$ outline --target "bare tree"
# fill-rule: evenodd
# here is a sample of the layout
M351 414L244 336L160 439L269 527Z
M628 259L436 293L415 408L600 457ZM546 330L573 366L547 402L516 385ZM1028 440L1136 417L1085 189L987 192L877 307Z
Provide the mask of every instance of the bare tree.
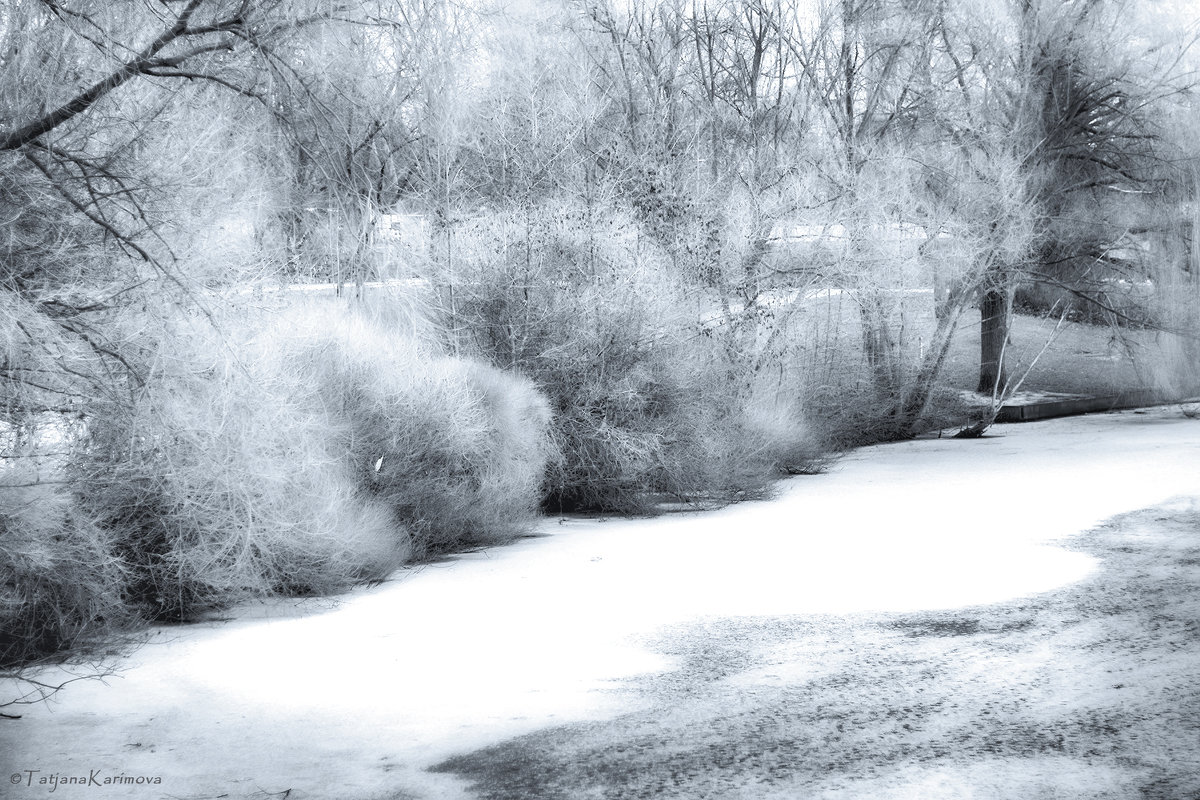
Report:
M917 254L912 252L904 232L927 220L919 219L921 160L928 132L923 126L930 102L930 10L920 5L878 0L844 0L824 5L789 37L788 44L799 67L799 77L820 114L814 127L824 147L811 167L820 180L821 211L809 219L819 226L837 222L836 261L825 266L826 279L848 291L858 308L863 353L874 389L881 405L881 417L902 436L925 403L906 396L912 386L906 367L906 290L913 285Z
M977 162L1001 160L1014 165L1020 178L1006 187L1025 201L1030 215L1027 249L987 268L979 301L981 318L980 392L992 394L1009 383L1004 355L1015 293L1020 285L1043 284L1058 286L1085 308L1101 309L1111 321L1141 324L1135 311L1111 303L1116 278L1145 279L1133 273L1142 268L1118 257L1143 209L1166 190L1170 172L1160 122L1170 98L1180 92L1186 79L1173 60L1164 59L1156 48L1141 51L1124 29L1121 3L1051 3L1023 0L1008 7L1008 29L990 41L990 63L965 54L979 51L982 42L963 31L941 30L946 55L957 63L956 82L970 111L971 130L951 133L959 147L972 151Z
M181 162L203 158L212 177L224 176L258 157L261 169L274 158L266 134L269 120L306 118L309 135L292 137L328 189L329 202L355 223L356 243L368 241L372 210L391 202L402 180L397 153L410 138L397 120L404 114L409 46L421 33L390 8L371 2L209 0L116 4L87 0L17 0L0 11L0 156L7 185L8 256L1 286L67 341L86 346L97 360L82 394L124 382L114 377L133 364L110 333L110 313L131 299L133 288L154 281L175 295L190 296L192 279L178 264L178 243L203 222L179 207L187 191L170 181L196 175L195 164L181 170ZM320 92L317 54L330 55L332 42L364 76L337 82L325 75L328 92ZM12 361L3 365L12 391L36 377ZM36 382L61 389L75 380L64 372L57 383L44 375ZM44 332L25 336L35 349L46 349ZM356 90L378 76L369 95ZM223 149L211 141L225 136Z

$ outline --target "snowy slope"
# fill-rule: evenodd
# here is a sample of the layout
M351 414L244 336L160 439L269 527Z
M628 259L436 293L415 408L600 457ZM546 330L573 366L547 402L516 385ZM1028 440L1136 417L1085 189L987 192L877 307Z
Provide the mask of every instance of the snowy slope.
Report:
M0 768L27 782L0 788L0 797L42 797L47 776L153 776L161 785L58 786L52 797L227 797L354 798L385 796L461 797L462 783L422 769L452 755L559 722L606 718L636 706L637 694L620 691L622 679L672 669L672 661L641 644L657 630L701 618L770 615L833 615L960 608L1048 591L1085 577L1095 567L1090 557L1058 547L1064 540L1116 514L1200 492L1200 422L1167 408L997 427L983 440L926 440L867 448L847 456L826 475L790 479L773 501L647 520L545 520L540 537L404 572L388 583L340 598L278 603L239 610L231 621L159 629L111 681L72 684L49 705L21 709L22 720L0 723Z

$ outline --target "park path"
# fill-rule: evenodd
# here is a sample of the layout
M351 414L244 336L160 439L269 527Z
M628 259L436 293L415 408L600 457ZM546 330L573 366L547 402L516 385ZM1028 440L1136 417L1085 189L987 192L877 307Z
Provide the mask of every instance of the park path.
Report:
M1061 547L1075 535L1121 513L1200 493L1200 422L1167 408L995 427L993 436L979 440L928 439L861 449L840 460L827 474L784 481L776 498L709 512L630 520L546 519L535 538L402 572L386 583L339 598L271 603L237 610L230 620L156 630L109 681L73 683L50 704L23 709L22 720L0 724L0 778L31 776L0 791L2 797L42 797L41 776L158 777L154 785L58 786L51 797L249 797L334 798L469 796L467 782L451 773L426 771L449 758L553 726L629 713L648 702L636 685L679 670L680 658L653 645L662 630L714 620L845 616L954 609L1002 602L1056 589L1086 577L1097 565L1090 555Z

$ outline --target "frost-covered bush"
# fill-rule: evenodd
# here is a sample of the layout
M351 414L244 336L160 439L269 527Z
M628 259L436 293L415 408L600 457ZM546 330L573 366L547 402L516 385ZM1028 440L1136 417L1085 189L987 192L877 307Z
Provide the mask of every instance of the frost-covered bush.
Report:
M551 446L546 433L551 413L546 402L528 380L501 372L482 363L424 354L414 341L388 335L383 329L360 320L348 319L337 325L288 326L289 334L278 341L279 369L313 387L312 401L329 417L329 435L360 491L405 524L417 555L511 538L526 529L534 513Z
M617 217L598 223L569 206L541 208L480 220L455 232L456 260L436 265L442 323L455 345L500 367L527 375L550 400L554 413L553 431L559 455L548 470L545 505L555 510L645 511L662 495L697 501L719 501L761 492L780 472L807 463L816 455L796 408L787 402L766 402L759 391L758 365L732 351L705 327L705 319L721 308L710 292L685 282L629 232L634 228Z
M545 462L545 405L526 383L485 367L423 354L414 344L344 310L317 316L310 307L301 315L279 312L265 325L252 314L218 333L199 321L147 347L149 367L130 404L92 407L87 445L73 462L72 473L88 511L114 537L117 553L129 571L128 597L154 617L178 618L249 595L330 593L358 581L382 577L405 561L438 550L511 536L528 522Z
M95 524L60 485L39 482L32 471L8 466L0 476L0 668L20 666L53 652L72 647L128 616L122 598L127 574L121 561L115 556L110 532Z
M129 568L128 596L155 616L180 617L252 594L333 592L358 579L383 576L408 556L407 535L386 510L364 498L329 434L327 421L307 407L287 376L266 373L233 361L227 353L192 339L161 344L158 363L129 405L95 410L87 445L72 464L82 500L115 538L119 555Z

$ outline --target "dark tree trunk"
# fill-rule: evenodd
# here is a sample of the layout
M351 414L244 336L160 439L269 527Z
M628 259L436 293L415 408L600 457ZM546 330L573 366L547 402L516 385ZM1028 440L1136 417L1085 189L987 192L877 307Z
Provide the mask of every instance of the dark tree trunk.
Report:
M989 288L983 293L980 303L981 327L980 371L977 392L989 395L1004 391L1007 375L1003 357L1009 333L1009 302L1006 294L1002 288Z
M900 382L896 360L896 344L893 340L892 333L882 299L869 291L864 297L859 298L859 306L864 355L870 370L874 387L880 398L892 401L897 399Z

